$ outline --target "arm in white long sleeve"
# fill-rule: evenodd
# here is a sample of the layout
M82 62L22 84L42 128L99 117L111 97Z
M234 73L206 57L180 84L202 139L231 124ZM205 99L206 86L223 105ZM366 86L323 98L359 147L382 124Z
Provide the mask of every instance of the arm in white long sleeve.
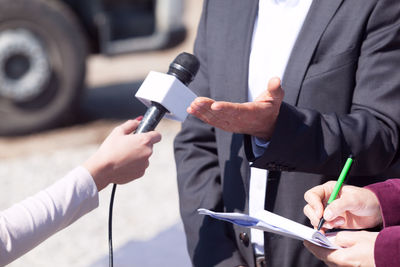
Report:
M96 208L99 202L98 197L98 191L90 173L84 167L78 167L68 173L65 177L46 189L41 191L34 196L26 199L16 204L4 211L0 212L0 266L6 265L27 252L58 231L68 226L82 216Z

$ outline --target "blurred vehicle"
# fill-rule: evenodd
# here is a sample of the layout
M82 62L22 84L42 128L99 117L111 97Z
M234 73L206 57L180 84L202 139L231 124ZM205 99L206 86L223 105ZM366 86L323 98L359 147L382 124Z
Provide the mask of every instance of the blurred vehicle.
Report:
M56 126L73 116L83 90L87 55L92 54L113 55L140 51L161 49L174 46L182 42L186 36L186 30L182 22L183 0L0 0L0 135L17 135L30 133Z

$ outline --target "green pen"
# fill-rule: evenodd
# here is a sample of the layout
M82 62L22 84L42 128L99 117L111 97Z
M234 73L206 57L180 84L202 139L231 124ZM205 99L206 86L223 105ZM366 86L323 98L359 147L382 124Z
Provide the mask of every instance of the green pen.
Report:
M335 200L343 184L352 165L353 161L353 156L351 155L350 154L343 168L337 181L333 190L327 203L327 205L328 205ZM320 221L317 228L318 232L320 230L325 221L323 217L320 220Z

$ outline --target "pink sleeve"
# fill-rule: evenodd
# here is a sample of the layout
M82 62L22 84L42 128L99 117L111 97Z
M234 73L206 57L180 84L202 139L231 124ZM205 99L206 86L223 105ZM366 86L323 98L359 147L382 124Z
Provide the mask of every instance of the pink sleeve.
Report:
M85 214L98 207L98 192L95 184L89 172L84 167L78 167L71 171L63 178L51 186L35 195L15 204L7 210L0 212L0 266L6 265L27 252L58 231L66 227Z
M384 229L379 234L375 243L374 252L375 263L376 267L400 266L400 226L394 226L396 225L400 225L400 179L391 179L384 182L373 184L366 187L367 188L375 193L379 201L381 208L383 219Z
M365 188L367 188L375 193L379 201L381 208L383 218L384 226L385 227L396 225L400 225L400 179L389 179L387 181L370 185Z
M375 265L377 267L389 267L400 266L400 226L394 226L388 227L383 229L379 234L376 240L375 245L374 251Z

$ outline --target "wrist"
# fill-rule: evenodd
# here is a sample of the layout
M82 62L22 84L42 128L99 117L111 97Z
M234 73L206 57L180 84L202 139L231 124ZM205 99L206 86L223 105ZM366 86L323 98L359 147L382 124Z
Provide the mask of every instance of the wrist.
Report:
M273 116L269 118L269 122L267 125L263 126L263 129L258 129L258 131L255 129L254 133L250 134L266 142L270 142L275 130L279 114L279 109L277 113L272 115Z
M104 163L103 165L101 160L97 160L95 156L91 156L82 166L88 170L92 177L96 185L97 189L99 192L109 185L109 183L107 177L107 167Z
M269 127L258 131L254 131L253 133L250 133L250 135L255 137L259 139L264 141L265 142L269 142L273 134L275 127L275 123L271 124L273 125L267 126Z
M373 191L367 188L365 189L367 190L369 197L365 199L368 199L369 201L370 202L366 205L369 205L371 210L373 211L373 217L376 221L375 220L375 225L372 227L380 226L384 223L383 222L382 212L378 197L376 195Z

